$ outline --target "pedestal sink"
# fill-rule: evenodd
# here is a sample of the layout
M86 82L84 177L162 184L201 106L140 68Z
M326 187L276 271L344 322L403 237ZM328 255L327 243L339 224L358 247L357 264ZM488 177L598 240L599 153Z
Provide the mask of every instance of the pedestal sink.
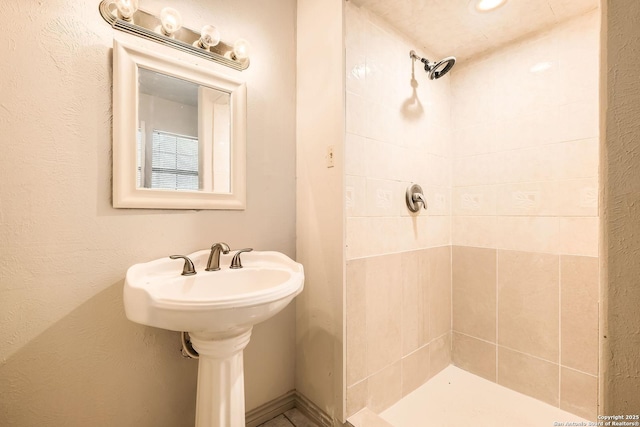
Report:
M196 427L245 427L243 351L249 342L252 326L273 316L289 304L294 297L302 291L304 279L303 266L278 252L256 251L242 254L243 269L229 269L232 254L222 255L220 260L221 270L208 272L205 268L209 253L208 249L188 255L195 265L197 275L182 276L183 259L173 260L168 257L145 263L134 265L127 270L124 288L124 302L126 314L129 320L145 325L176 331L189 331L192 345L199 352L199 363L196 414Z

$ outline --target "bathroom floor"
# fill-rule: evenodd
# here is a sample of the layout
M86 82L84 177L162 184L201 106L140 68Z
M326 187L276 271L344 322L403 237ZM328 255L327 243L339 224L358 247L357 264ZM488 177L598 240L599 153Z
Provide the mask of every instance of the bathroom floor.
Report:
M309 419L301 412L295 408L289 410L282 414L262 424L257 427L319 427L318 425Z

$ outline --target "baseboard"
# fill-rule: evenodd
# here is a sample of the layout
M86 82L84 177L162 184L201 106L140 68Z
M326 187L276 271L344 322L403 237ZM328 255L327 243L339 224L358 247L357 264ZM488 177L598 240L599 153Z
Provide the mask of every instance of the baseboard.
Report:
M301 394L296 391L295 394L295 398L296 408L301 412L306 415L309 419L317 424L322 427L331 427L334 425L331 417L327 414L319 407L310 400Z
M254 409L246 413L245 419L246 427L255 427L279 415L296 406L296 390L291 390L285 394Z
M332 418L316 405L304 396L295 390L291 390L285 394L254 409L245 414L246 427L256 427L261 424L280 415L292 408L296 408L305 415L312 421L322 427L333 427Z

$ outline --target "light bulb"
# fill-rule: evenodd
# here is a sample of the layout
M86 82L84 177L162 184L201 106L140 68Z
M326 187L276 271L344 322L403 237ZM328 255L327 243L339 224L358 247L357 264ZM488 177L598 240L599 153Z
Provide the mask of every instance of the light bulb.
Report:
M170 7L166 7L161 10L160 14L161 24L163 34L170 37L182 27L182 19L180 13L175 9Z
M220 41L220 34L218 30L215 26L209 25L202 26L200 39L193 44L205 49L207 49L212 46L216 46Z
M134 14L138 9L138 0L116 0L115 3L120 18L126 21L131 21Z
M482 12L487 12L495 9L501 6L505 3L506 3L506 0L476 0L475 8L479 11Z
M240 60L248 58L249 56L250 47L249 42L244 39L238 39L233 46L233 55L234 59Z

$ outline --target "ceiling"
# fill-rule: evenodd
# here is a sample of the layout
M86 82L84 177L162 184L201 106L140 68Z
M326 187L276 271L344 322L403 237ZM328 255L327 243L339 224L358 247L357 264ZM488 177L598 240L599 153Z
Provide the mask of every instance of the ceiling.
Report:
M464 60L499 47L577 16L598 8L598 0L510 0L503 6L491 12L478 13L469 0L352 0L356 5L365 7L386 21L398 30L417 42L424 48L440 57L455 56L460 60Z

